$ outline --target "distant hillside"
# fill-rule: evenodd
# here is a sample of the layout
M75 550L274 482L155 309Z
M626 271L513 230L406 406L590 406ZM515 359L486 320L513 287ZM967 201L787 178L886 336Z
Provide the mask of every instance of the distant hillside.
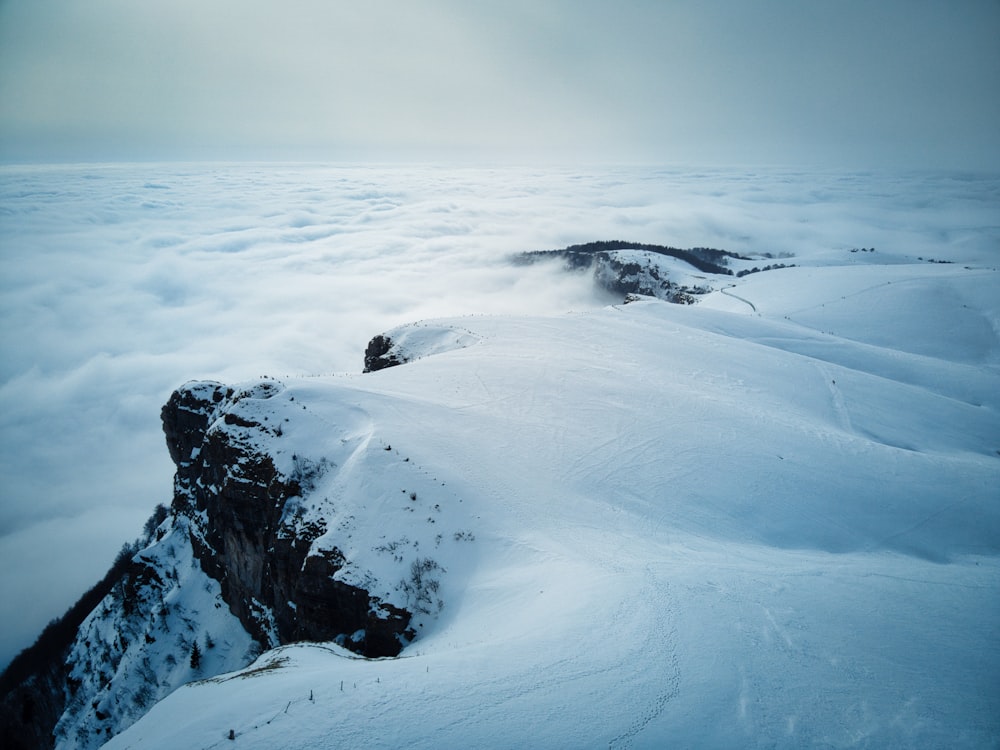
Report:
M572 245L562 249L524 252L514 256L514 262L528 264L542 259L563 258L571 268L584 268L590 266L597 254L621 250L639 250L682 260L704 273L727 275L734 274L726 265L729 259L749 260L749 258L724 250L703 247L686 249L681 249L662 245L616 240L598 241Z
M510 260L519 266L548 261L562 261L567 271L581 273L591 272L595 283L601 290L622 296L649 296L680 304L692 304L700 297L731 282L731 277L785 266L778 264L762 269L758 267L750 268L752 259L723 250L700 247L685 250L661 245L614 240L572 245L559 250L534 251L517 254ZM737 261L738 270L729 267L732 261Z

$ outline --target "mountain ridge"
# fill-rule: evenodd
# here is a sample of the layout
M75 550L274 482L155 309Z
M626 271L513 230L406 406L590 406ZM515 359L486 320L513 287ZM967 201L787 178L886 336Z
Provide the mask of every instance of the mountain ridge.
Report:
M572 245L559 250L529 251L512 256L511 261L517 265L560 261L565 271L577 273L591 273L597 286L613 294L627 297L631 295L649 296L680 304L692 304L705 295L732 281L725 277L741 278L749 274L789 267L786 263L769 263L762 268L758 265L760 258L773 259L772 254L764 254L756 259L729 251L704 247L684 249L658 244L613 240Z
M197 381L178 390L163 411L168 446L178 466L174 511L151 549L132 558L154 567L171 614L164 620L158 593L125 648L123 619L94 619L112 652L133 652L132 666L169 641L176 678L204 678L172 694L114 739L110 747L204 746L233 735L249 747L376 743L430 747L508 737L510 745L629 746L679 738L697 744L843 744L863 730L874 744L954 742L976 748L999 736L987 687L997 651L983 640L996 578L998 514L990 492L998 472L996 341L985 327L964 326L976 340L885 342L912 324L889 316L875 326L856 313L889 301L914 321L995 319L981 273L957 268L900 266L880 273L892 295L867 272L796 267L741 280L740 300L709 292L696 307L651 300L551 318L476 316L428 321L388 332L407 364L364 374L223 384ZM298 632L285 594L264 601L247 587L249 550L279 543L281 527L303 542L301 561L337 548L339 570L319 573L411 614L403 659L359 659L360 628L344 625L337 646L280 646L246 667L257 651ZM107 737L108 692L95 705L89 698L63 723L61 747L88 747ZM253 506L226 526L270 528L266 543L220 539L208 520L225 498ZM107 663L100 650L79 646L78 665ZM191 665L193 643L204 644L200 672ZM186 583L177 583L168 560L181 560ZM211 571L224 560L242 572ZM222 618L209 625L194 610Z

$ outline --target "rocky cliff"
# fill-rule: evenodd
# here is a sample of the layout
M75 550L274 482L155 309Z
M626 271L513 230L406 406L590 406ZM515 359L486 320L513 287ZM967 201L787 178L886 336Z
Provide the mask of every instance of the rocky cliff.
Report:
M330 484L353 458L378 451L384 464L390 454L357 432L357 415L348 410L340 425L324 417L320 426L336 449L307 452L314 441L308 435L292 450L284 432L317 423L276 381L266 379L241 389L210 382L191 382L173 393L161 413L167 447L176 466L173 503L150 518L144 537L125 547L110 574L33 649L3 674L0 725L6 747L95 748L140 718L155 702L186 682L244 667L265 649L296 641L333 641L363 657L395 656L414 636L412 609L430 612L427 593L441 569L392 545L379 551L393 560L377 574L351 560L351 516L338 513ZM365 539L361 548L371 555L374 544Z
M254 639L268 647L297 640L342 640L345 646L365 656L394 656L413 633L408 630L410 612L372 597L366 590L333 578L347 563L343 552L334 544L316 542L327 533L327 522L322 516L306 521L291 508L299 501L321 468L295 456L290 474L281 473L261 444L282 436L282 423L258 411L256 404L276 396L283 388L274 381L265 381L241 392L215 383L196 383L175 392L161 412L169 451L177 467L174 508L191 519L191 540L196 555L208 575L220 583L223 599Z
M363 372L368 373L405 363L393 350L394 342L390 337L384 334L378 334L372 338L366 348L364 356L364 368Z

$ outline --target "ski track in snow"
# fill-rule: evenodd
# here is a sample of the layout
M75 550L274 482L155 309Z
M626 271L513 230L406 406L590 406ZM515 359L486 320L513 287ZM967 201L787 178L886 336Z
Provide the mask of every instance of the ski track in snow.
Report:
M723 294L734 299L736 299L746 304L750 307L753 312L757 312L757 308L754 303L747 299L741 296L736 295L730 291L730 287L725 287L718 290Z
M664 714L670 702L680 694L682 678L677 651L678 635L675 621L677 615L667 582L659 578L652 570L651 566L647 565L644 572L646 581L640 595L641 600L651 602L648 613L651 620L645 647L639 650L637 658L641 659L646 654L657 654L659 663L655 669L660 676L662 683L657 690L655 697L632 721L624 731L610 740L607 747L615 749L631 747L635 738L651 723Z
M851 419L849 410L847 406L841 390L837 385L835 378L829 367L824 363L817 361L816 366L824 380L831 396L832 406L838 422L841 428L845 433L854 434L855 432Z

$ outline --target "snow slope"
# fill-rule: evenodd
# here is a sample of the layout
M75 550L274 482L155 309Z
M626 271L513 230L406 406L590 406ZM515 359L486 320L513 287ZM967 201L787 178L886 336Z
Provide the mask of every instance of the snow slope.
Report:
M717 291L690 308L652 300L556 317L471 317L434 321L430 352L419 352L420 335L408 340L409 364L364 375L291 379L265 409L288 424L271 453L334 457L335 467L302 502L337 514L351 528L353 574L385 584L387 600L414 603L406 588L395 587L403 557L434 561L436 601L418 616L418 638L396 659L364 660L332 644L293 645L269 651L248 668L181 687L109 744L108 748L226 748L231 729L240 748L395 747L993 747L999 742L1000 604L1000 276L992 270L926 264L789 268L745 277L728 295Z
M921 257L997 266L1000 176L994 174L641 166L552 168L411 165L142 163L0 166L0 454L0 474L4 480L0 519L0 667L8 661L106 572L124 540L133 538L157 502L169 501L173 466L163 446L159 409L175 387L192 378L238 383L260 376L308 375L358 370L371 335L410 322L472 313L543 314L592 309L623 299L594 295L591 275L564 274L553 263L519 268L506 262L511 254L614 238L684 247L709 246L753 257L752 266L914 263ZM667 273L682 276L686 270L676 263Z

